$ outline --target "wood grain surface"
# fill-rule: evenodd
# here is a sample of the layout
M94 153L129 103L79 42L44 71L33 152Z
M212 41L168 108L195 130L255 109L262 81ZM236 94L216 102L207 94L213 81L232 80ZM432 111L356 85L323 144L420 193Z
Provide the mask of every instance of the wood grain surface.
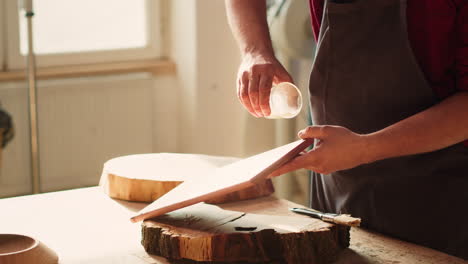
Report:
M197 154L161 153L156 153L152 154L141 154L118 157L107 161L104 165L103 171L100 182L106 194L113 198L129 201L142 202L153 202L183 182L190 180L205 182L207 177L213 170L240 160L239 158L213 156ZM261 197L272 194L274 190L271 180L268 180L257 183L250 187L205 201L211 203L221 203L237 201Z
M336 259L341 250L349 246L349 227L335 225L311 218L292 216L279 216L263 214L256 214L225 210L215 206L206 204L197 204L142 222L142 244L148 253L165 257L173 262L182 261L186 263L214 263L218 262L229 263L233 262L246 263L329 263Z

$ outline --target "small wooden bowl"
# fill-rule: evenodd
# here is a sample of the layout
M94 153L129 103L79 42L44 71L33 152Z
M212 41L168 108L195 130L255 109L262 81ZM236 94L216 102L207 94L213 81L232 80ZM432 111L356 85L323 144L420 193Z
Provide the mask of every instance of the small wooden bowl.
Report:
M17 234L0 234L0 263L5 264L54 264L58 263L58 257L55 252L48 248L44 244L37 240L28 236L21 235Z

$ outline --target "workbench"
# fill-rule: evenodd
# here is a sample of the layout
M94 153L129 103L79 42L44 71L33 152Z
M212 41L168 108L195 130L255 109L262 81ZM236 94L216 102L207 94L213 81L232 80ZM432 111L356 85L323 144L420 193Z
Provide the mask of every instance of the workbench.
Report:
M165 259L147 254L140 243L141 224L132 224L129 219L137 211L147 205L143 203L136 203L114 200L106 196L99 187L92 187L73 190L11 198L0 199L0 207L2 211L0 222L0 233L16 233L28 235L38 239L58 254L61 264L83 263L116 264L121 263L150 264L164 264L169 262ZM351 246L341 253L336 264L373 263L409 263L413 264L448 263L468 263L463 260L434 250L388 237L359 228L351 228ZM257 213L279 215L291 215L287 208L299 205L270 196L258 199L220 205L223 209Z

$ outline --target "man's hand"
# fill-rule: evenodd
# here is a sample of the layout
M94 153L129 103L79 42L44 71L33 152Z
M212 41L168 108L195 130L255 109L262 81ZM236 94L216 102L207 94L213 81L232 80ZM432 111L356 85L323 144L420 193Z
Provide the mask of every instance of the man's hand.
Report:
M255 53L247 53L249 54L244 54L242 62L239 68L237 80L237 94L240 101L247 110L255 117L262 117L270 115L269 97L272 84L276 84L282 82L292 82L292 79L284 68L273 55L266 55Z
M262 117L270 115L269 98L272 83L287 82L292 82L291 77L275 57L270 37L266 15L266 0L260 0L251 1L241 0L225 0L228 21L234 36L240 48L242 56L242 62L239 69L237 79L237 88L238 98L246 109L255 117Z
M357 134L343 127L337 126L312 126L298 132L299 137L303 139L308 138L315 138L316 142L315 147L310 151L301 154L274 172L271 176L277 176L299 169L303 168L314 171L318 173L326 174L341 170L352 168L368 162L367 148L367 141L365 136Z
M468 112L468 92L458 92L435 105L425 110L380 130L369 134L361 135L354 133L343 127L333 126L315 126L309 127L299 132L300 138L314 138L318 140L314 149L309 152L300 155L274 172L271 176L276 176L302 168L308 169L325 174L355 167L359 165L389 158L430 152L451 146L458 143L468 140L468 120L466 116Z

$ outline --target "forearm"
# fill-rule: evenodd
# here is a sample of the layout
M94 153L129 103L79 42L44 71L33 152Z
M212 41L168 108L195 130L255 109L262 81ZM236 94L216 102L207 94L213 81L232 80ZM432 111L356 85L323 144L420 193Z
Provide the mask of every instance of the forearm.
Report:
M436 105L379 131L364 136L366 144L366 162L371 162L382 159L413 154L429 152L444 148L468 139L468 92L459 92Z
M234 36L241 50L242 54L251 53L259 53L273 56L273 49L271 43L266 16L266 0L226 0L226 6L228 21Z

